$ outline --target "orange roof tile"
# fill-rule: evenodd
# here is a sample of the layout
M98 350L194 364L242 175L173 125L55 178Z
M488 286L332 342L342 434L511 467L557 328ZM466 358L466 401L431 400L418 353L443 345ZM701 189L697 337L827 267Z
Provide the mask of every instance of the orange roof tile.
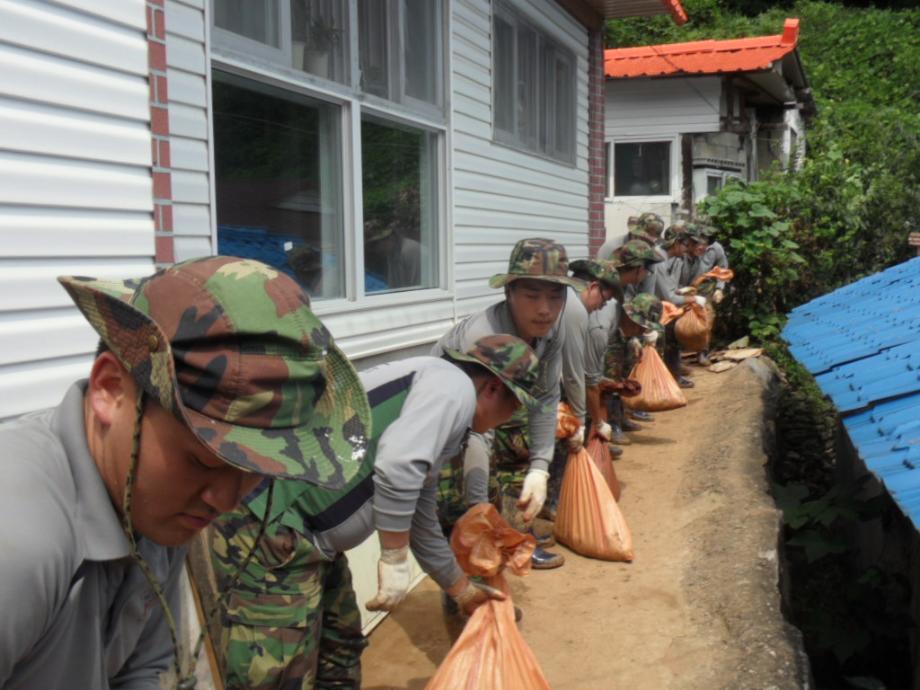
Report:
M605 50L605 75L610 78L623 78L685 74L718 74L764 70L796 48L799 30L799 19L786 19L783 34L777 35L725 40L713 40Z

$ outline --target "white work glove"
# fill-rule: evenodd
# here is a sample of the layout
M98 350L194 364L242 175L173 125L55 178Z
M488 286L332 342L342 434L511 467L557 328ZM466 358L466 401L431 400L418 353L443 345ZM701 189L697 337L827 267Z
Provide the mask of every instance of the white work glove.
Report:
M719 304L724 298L724 292L720 289L716 289L712 296L712 300L715 304Z
M516 506L523 511L523 520L528 523L532 521L540 511L547 497L547 485L549 472L541 469L530 469L525 476L521 493Z
M706 298L703 296L699 295L695 295L693 298L697 305L701 307L705 307L707 302Z
M507 597L504 593L497 589L488 585L471 581L468 581L467 587L460 593L452 597L460 608L464 615L469 616L473 613L478 606L490 600L505 600Z
M642 349L642 344L638 338L633 337L628 340L627 347L629 348L630 354L637 362L641 359Z
M378 590L376 595L364 605L371 611L385 610L392 611L408 594L411 582L411 572L408 557L409 547L408 545L393 549L383 549L378 564Z
M649 345L654 347L656 345L659 335L657 330L649 330L643 334L642 339L644 345Z
M611 441L612 437L612 427L606 421L602 421L597 425L596 430L597 434L607 442Z
M585 438L585 426L581 425L571 436L567 438L568 445L570 452L577 452L583 447Z

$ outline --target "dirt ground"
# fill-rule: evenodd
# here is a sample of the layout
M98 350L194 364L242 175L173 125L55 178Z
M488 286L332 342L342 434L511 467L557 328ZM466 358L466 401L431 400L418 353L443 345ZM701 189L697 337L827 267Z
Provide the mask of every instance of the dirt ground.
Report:
M763 439L770 426L763 399L770 376L769 362L756 360L719 375L694 367L695 389L688 391L688 407L660 414L639 433L615 466L624 490L620 505L633 533L636 557L632 564L612 563L583 558L560 546L568 561L560 570L534 571L522 578L510 577L514 602L523 609L522 631L554 690L715 690L780 690L809 687L797 631L783 620L780 607L777 552L778 514L767 492ZM422 690L449 648L460 623L444 620L438 588L427 579L372 634L363 661L365 690L401 689Z

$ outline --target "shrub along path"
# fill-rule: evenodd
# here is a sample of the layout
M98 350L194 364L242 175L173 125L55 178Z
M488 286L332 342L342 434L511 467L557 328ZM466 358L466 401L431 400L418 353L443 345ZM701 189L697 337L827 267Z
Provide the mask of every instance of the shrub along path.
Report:
M759 359L719 375L694 368L697 387L689 392L687 408L656 415L656 420L636 435L615 467L623 487L621 507L634 536L636 559L631 565L585 559L561 547L568 562L556 571L533 571L525 578L510 577L514 601L525 611L520 627L554 690L786 689L806 687L797 631L785 622L780 611L777 552L779 516L767 491L763 437L766 415L762 396L771 370ZM447 651L458 626L442 617L438 588L427 578L372 634L363 661L365 690L422 690Z

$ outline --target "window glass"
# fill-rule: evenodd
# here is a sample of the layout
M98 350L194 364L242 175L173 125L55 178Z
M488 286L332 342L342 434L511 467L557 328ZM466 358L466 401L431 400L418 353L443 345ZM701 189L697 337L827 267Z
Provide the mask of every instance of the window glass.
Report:
M293 67L323 78L343 83L348 82L348 4L339 0L290 0L291 8L292 63Z
M403 35L407 38L404 42L405 74L405 88L407 96L432 104L437 104L437 69L438 3L431 0L404 0L405 29Z
M614 155L614 196L643 196L670 195L670 142L644 142L640 143L616 143Z
M343 295L344 278L342 267L343 226L342 221L339 115L337 107L233 75L215 72L213 90L215 170L219 253L258 259L279 269L299 280L313 297L323 298Z
M215 0L215 26L253 40L276 48L280 46L278 27L278 0Z
M365 278L365 292L370 293L437 286L436 205L436 181L435 135L419 129L399 126L377 118L365 117L362 122L362 146Z
M576 57L501 1L493 4L493 116L494 136L496 140L549 156L568 163L575 162Z
M706 181L707 183L707 195L716 195L723 186L722 175L707 175Z
M390 43L387 19L388 11L388 4L382 0L358 0L359 47L359 59L361 75L360 87L362 91L384 98L388 98L390 86L388 57L390 53Z

